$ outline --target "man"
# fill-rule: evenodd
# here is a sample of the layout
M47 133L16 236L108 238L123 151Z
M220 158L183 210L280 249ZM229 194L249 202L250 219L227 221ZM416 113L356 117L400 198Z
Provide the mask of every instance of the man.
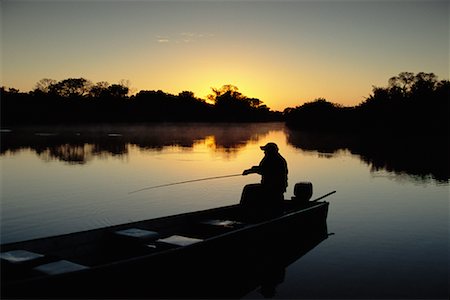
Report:
M278 146L274 142L270 142L263 146L259 147L264 151L265 156L261 161L259 165L243 171L243 175L255 173L262 175L261 182L261 187L263 191L265 200L268 200L269 203L277 204L284 199L283 195L286 190L288 183L287 176L288 172L286 160L280 155Z

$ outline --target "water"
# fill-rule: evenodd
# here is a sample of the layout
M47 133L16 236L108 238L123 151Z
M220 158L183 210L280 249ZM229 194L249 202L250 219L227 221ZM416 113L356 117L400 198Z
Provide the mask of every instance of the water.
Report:
M276 289L275 298L448 298L448 215L449 211L448 152L428 143L413 146L409 143L358 142L330 135L315 135L287 130L281 123L266 124L185 124L94 126L19 128L6 128L1 130L1 242L5 243L90 229L156 217L238 203L243 185L260 181L258 175L241 176L177 185L130 194L129 192L150 186L215 176L237 174L259 162L263 154L259 146L271 141L276 142L289 167L289 185L286 197L292 196L294 183L308 180L314 184L314 197L336 190L336 194L327 199L331 202L328 220L328 230L332 235L286 269L284 278ZM264 298L259 289L247 293L244 298Z

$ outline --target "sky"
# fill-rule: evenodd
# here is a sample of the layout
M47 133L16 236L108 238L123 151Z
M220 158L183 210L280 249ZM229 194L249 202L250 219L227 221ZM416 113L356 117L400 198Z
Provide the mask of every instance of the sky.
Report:
M77 1L1 0L1 85L28 93L42 77L58 80L83 77L93 82L106 81L112 84L124 79L129 81L134 92L145 90L160 90L174 95L186 90L203 99L215 89L227 84L235 85L246 96L259 99L273 110L281 110L321 98L347 106L359 104L372 93L373 86L386 87L389 78L403 72L433 72L441 80L449 78L449 1L371 1L367 0L335 1L264 1L260 0L158 1L117 0Z

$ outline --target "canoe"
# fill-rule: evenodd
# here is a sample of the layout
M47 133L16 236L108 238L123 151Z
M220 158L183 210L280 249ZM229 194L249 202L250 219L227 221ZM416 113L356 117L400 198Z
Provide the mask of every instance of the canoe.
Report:
M238 294L244 295L264 281L264 274L274 274L276 270L281 270L314 247L328 236L326 221L329 203L325 201L299 201L292 199L283 201L281 211L273 216L261 218L249 217L242 204L233 205L130 223L74 233L1 245L1 295L3 299L10 298L187 298L222 297L233 298Z

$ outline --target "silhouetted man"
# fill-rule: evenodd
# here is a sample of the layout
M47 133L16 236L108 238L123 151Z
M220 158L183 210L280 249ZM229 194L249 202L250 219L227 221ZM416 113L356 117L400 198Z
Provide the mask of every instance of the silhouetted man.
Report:
M260 147L264 152L265 156L261 161L259 165L243 171L243 175L247 175L252 173L256 173L262 175L261 182L261 186L265 200L273 204L279 204L284 198L283 194L286 190L288 183L287 177L288 173L287 162L279 153L279 147L274 143L270 142L265 145Z

